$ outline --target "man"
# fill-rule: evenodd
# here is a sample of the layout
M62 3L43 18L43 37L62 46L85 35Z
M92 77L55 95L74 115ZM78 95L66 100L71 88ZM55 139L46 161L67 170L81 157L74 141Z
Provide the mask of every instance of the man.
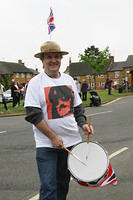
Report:
M7 103L3 93L4 86L0 83L0 103L4 104L4 109L5 107L6 112L9 112L7 105ZM1 113L2 113L2 112L1 111Z
M16 107L18 103L19 96L19 92L17 84L15 84L15 80L13 79L12 78L11 91L11 95L13 98L13 102L12 107Z
M108 87L108 95L111 95L112 83L112 79L111 81L110 77L107 77L106 84L107 89Z
M43 64L44 71L30 80L27 90L25 100L25 106L27 114L26 120L33 124L33 128L36 144L36 157L40 179L40 195L39 200L65 200L68 192L70 178L70 174L67 168L67 160L68 152L62 147L66 146L69 150L73 147L72 146L82 141L79 133L77 124L82 127L85 134L88 135L89 133L93 134L93 130L92 126L89 128L86 121L86 117L84 116L82 107L82 103L77 91L76 86L73 79L68 75L59 72L62 56L69 53L65 51L61 51L60 46L56 42L50 41L46 41L41 47L41 52L35 55L35 57L40 58Z
M82 95L82 99L83 101L87 101L87 95L88 89L88 85L86 80L84 80L81 87Z

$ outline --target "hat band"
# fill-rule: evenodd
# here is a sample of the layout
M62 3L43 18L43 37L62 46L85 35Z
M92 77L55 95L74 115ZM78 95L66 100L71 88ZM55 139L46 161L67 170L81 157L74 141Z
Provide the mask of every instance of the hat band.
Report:
M52 49L51 48L49 49L43 49L42 47L41 51L42 53L53 52L61 52L61 50L59 49L54 49L56 48Z

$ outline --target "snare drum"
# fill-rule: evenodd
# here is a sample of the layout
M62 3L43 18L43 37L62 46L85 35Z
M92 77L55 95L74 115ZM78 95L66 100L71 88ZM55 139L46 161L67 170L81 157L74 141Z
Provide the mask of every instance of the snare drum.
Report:
M71 151L71 152L83 161L87 166L84 165L78 160L70 154L68 156L68 168L73 178L80 184L86 186L95 186L101 183L108 171L109 165L109 160L108 155L105 149L99 144L95 142L89 142L89 144L86 143L86 142L82 142L72 148ZM87 154L88 158L86 160L86 156Z

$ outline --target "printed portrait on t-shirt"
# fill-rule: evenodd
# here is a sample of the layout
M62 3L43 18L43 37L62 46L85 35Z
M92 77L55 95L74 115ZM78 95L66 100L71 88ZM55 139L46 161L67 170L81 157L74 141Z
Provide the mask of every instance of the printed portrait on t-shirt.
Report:
M48 119L53 119L62 118L73 114L73 103L74 103L72 87L70 86L56 86L52 87L48 87L44 88L46 100L47 107L47 111Z

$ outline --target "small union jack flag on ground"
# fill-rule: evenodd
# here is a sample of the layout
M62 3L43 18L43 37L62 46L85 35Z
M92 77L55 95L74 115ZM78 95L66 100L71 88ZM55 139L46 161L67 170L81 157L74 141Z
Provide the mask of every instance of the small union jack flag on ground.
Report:
M48 34L49 34L55 29L54 20L53 12L51 8L50 9L50 14L47 20L48 28Z
M113 169L109 161L109 166L107 174L106 173L102 181L100 181L102 182L98 184L98 183L91 185L91 184L80 181L77 181L80 185L88 187L101 187L112 184L115 185L117 185L117 178Z

